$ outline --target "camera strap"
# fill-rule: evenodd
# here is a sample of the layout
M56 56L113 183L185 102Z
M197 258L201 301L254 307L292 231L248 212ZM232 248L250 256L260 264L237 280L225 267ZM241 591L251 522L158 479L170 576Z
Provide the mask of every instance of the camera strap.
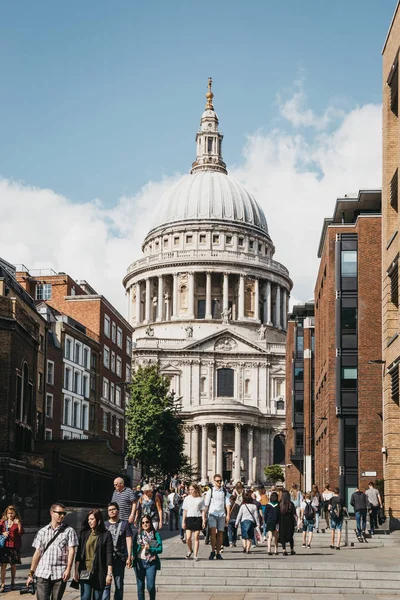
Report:
M42 558L44 554L55 540L66 528L61 526L60 527L56 533L49 541L46 545L40 559Z

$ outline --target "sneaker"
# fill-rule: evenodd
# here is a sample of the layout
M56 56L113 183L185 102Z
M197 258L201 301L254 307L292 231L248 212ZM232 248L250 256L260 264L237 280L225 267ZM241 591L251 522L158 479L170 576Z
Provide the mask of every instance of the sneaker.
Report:
M236 549L237 546L235 542L233 545Z
M254 544L252 544L251 548L255 548L258 547Z
M188 559L192 556L192 552L190 551L189 550L186 554L186 559Z
M332 545L330 545L330 549L334 549L335 547Z
M304 542L302 545L303 548L306 548L306 544Z
M284 550L283 553L284 556L287 556L288 554L286 550Z
M195 562L198 562L199 560L198 556L194 556L193 559Z
M272 552L268 552L268 555L271 556L272 556Z
M336 550L340 550L340 546L338 546L337 545Z
M229 546L231 548L235 545L232 543L230 543Z
M307 546L308 549L311 549L311 545L309 543Z
M219 560L223 560L223 558L221 554L219 553L216 554L216 559Z
M214 560L215 558L216 553L213 551L212 551L209 556L209 560Z
M220 550L221 555L224 551L224 548L223 547L220 549Z
M295 555L297 553L293 550L291 550L290 554L293 555ZM277 552L276 554L278 554Z

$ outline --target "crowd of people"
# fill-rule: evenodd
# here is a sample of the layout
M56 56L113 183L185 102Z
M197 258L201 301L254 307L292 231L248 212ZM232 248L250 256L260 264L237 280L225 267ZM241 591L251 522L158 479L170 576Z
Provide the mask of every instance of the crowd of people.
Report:
M160 532L163 527L179 533L182 542L186 544L184 559L199 561L200 535L204 533L204 543L210 546L209 560L223 560L224 547L236 547L240 536L243 554L249 555L257 545L265 543L268 556L278 555L280 545L284 556L294 555L294 533L302 532L302 547L310 550L314 534L326 529L331 529L331 549L340 550L342 527L347 511L344 499L337 487L331 489L327 483L321 493L315 484L311 491L303 493L296 484L289 490L272 486L267 490L264 486L246 487L240 482L225 485L221 475L216 474L212 482L202 486L198 482L184 483L176 475L169 481L169 489L163 490L149 483L144 483L133 490L119 477L114 480L114 489L105 519L101 510L94 508L86 513L79 534L64 522L67 512L62 503L53 504L50 509L50 523L38 531L33 542L34 551L26 585L36 590L38 600L61 600L67 584L80 591L81 600L110 600L112 582L114 582L114 600L123 600L125 569L133 567L136 576L138 600L144 600L146 586L151 600L156 597L156 575L159 570L163 544ZM10 564L11 590L15 589L16 566L21 563L21 539L24 531L21 519L16 506L7 506L0 521L1 592L5 591L6 567ZM369 514L370 532L372 536L383 511L382 497L371 481L365 492L357 488L352 495L350 501L356 515L356 534L361 542L365 536L367 516Z

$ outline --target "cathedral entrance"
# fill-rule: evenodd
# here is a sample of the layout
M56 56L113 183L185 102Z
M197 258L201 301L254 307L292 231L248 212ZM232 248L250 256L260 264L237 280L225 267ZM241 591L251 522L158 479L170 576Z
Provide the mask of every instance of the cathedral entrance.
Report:
M223 470L222 477L224 481L230 481L232 477L232 472L233 452L231 451L224 451L223 454Z

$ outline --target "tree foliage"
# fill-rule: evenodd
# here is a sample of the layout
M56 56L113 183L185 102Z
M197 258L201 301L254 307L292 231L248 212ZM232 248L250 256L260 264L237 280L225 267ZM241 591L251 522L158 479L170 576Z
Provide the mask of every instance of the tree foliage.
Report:
M284 474L283 470L281 466L277 464L273 464L275 465L270 465L265 467L264 469L264 473L267 479L273 483L274 484L278 481L284 481Z
M142 466L142 476L147 479L151 478L160 481L172 474L180 471L181 467L187 464L187 457L183 454L184 438L182 429L183 421L179 414L174 394L169 391L169 381L160 374L158 366L151 365L145 367L141 367L134 373L130 390L130 398L127 410L127 439L128 445L127 452L128 456L139 461Z

